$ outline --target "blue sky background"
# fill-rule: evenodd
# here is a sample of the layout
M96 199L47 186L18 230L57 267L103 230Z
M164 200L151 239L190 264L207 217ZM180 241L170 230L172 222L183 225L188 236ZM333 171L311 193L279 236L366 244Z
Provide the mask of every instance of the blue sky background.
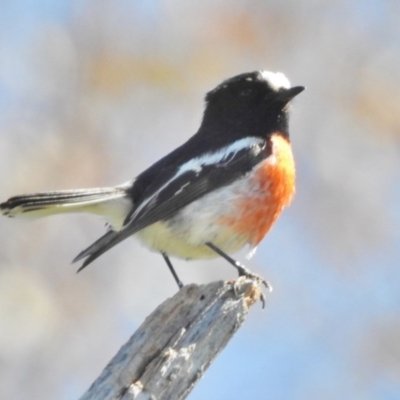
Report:
M397 76L400 59L400 5L394 1L377 0L279 1L207 1L199 3L156 1L5 1L0 4L0 197L31 191L116 184L128 180L196 132L202 113L202 99L206 91L233 74L262 68L285 73L293 84L307 85L307 91L295 100L290 130L298 169L297 196L247 266L264 275L275 286L264 311L254 306L247 321L191 394L190 399L400 399L400 187L399 183L400 81ZM78 276L69 261L102 233L102 224L85 216L64 216L29 222L3 219L0 224L0 383L0 398L76 399L82 394L141 321L176 288L161 258L132 241L126 241ZM233 277L233 271L222 260L207 262L174 262L183 281L201 283Z

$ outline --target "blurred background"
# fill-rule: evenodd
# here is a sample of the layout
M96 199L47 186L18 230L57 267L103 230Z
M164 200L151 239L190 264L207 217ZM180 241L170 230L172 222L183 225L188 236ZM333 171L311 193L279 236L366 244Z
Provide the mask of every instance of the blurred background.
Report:
M190 399L400 399L400 380L400 2L396 0L268 0L205 0L201 2L149 0L3 0L0 4L0 198L35 191L111 185L127 181L195 133L202 117L204 93L226 78L242 72L263 69L284 72L294 85L306 85L308 90L295 99L292 113L291 132L298 173L296 198L247 265L270 280L275 290L268 298L265 312L258 305L251 310L248 321L192 392ZM71 215L31 221L0 219L0 399L76 399L84 392L114 354L153 309L178 289L162 259L129 239L106 254L77 276L70 261L104 232L103 222L92 217ZM235 272L225 261L174 262L183 282L203 283L235 277Z

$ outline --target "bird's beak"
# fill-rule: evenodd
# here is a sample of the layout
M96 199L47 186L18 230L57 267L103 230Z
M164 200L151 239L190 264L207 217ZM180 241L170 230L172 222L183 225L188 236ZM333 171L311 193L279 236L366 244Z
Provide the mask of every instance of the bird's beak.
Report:
M305 86L297 86L287 89L282 89L278 92L276 96L277 100L283 102L283 103L287 103L291 100L296 96L305 90Z

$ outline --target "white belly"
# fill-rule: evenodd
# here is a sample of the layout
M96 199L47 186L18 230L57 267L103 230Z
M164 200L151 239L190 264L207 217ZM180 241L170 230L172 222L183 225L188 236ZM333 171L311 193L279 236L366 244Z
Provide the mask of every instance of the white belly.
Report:
M233 253L243 248L249 241L249 237L245 235L239 235L228 226L218 222L226 215L230 215L235 212L235 200L240 192L246 191L246 186L242 180L227 187L221 188L186 206L169 221L160 221L142 230L135 235L138 239L153 251L164 252L169 255L185 259L215 258L217 254L206 246L205 242L211 242L227 253Z
M215 252L208 248L204 243L211 242L224 251L228 253L233 253L244 247L247 243L247 239L243 236L238 236L233 234L226 229L215 230L214 228L208 239L204 235L204 240L196 244L189 241L184 236L176 235L176 230L172 228L165 222L158 222L137 233L135 236L152 251L162 252L168 255L184 259L195 259L214 258L218 256Z

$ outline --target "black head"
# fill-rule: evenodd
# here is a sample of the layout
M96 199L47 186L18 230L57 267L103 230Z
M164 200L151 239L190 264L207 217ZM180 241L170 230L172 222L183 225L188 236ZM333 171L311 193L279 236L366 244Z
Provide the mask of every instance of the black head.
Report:
M305 89L301 86L291 87L287 78L281 73L274 73L267 71L256 71L239 75L223 82L214 89L206 94L206 107L202 124L203 131L213 131L217 130L223 134L231 135L235 137L252 136L258 136L265 137L273 132L279 131L288 136L288 125L289 101Z

